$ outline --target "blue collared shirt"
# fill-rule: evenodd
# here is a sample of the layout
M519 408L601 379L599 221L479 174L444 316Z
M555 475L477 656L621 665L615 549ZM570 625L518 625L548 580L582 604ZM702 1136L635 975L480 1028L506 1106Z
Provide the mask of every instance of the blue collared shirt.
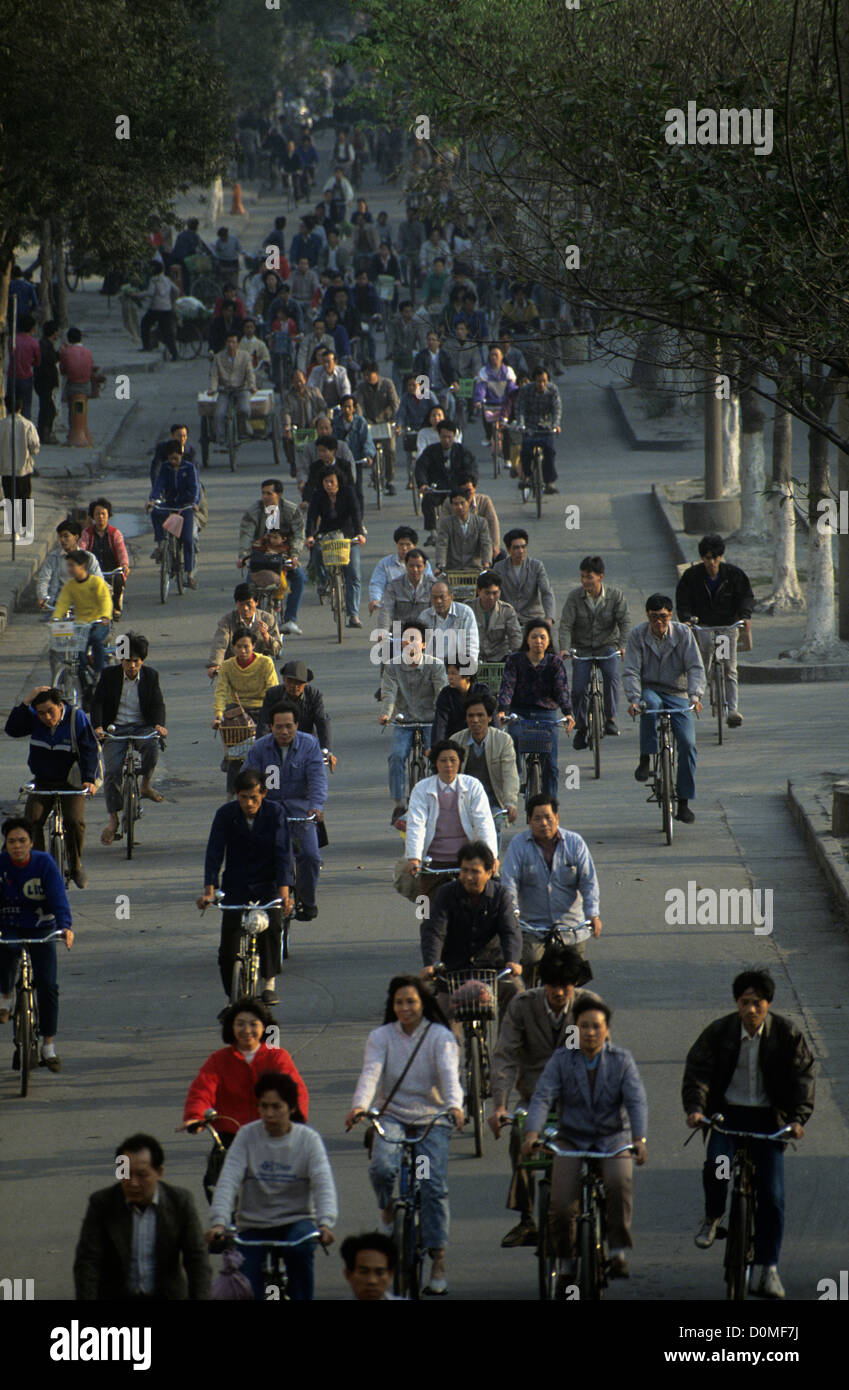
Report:
M550 872L544 856L529 830L517 834L511 842L505 856L501 872L502 881L510 893L522 919L535 927L548 928L555 925L573 925L584 918L596 916L599 911L599 888L595 867L586 842L575 832L560 830Z

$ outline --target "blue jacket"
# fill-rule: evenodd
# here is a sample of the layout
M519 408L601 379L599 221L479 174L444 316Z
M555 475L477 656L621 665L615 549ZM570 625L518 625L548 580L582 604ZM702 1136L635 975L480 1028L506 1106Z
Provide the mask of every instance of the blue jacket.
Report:
M262 774L268 787L267 800L283 804L287 814L301 816L311 810L322 809L327 799L328 791L326 771L320 744L314 735L298 732L281 763L281 753L271 733L258 739L251 748L243 765L245 769L254 768Z
M556 849L550 874L545 859L530 830L517 833L510 843L501 868L501 879L519 910L520 918L532 925L548 927L557 924L573 923L582 919L575 905L579 893L582 899L581 911L584 917L597 916L599 908L599 887L594 865L588 847L580 835L561 828L559 832L561 838Z
M44 851L32 850L29 861L24 867L15 866L7 852L0 853L0 929L9 937L43 935L56 928L66 929L72 926L72 917L63 878L52 856Z
M367 423L364 417L355 413L350 426L344 421L338 406L333 409L332 420L332 432L336 438L347 443L352 455L355 460L374 457L376 450L370 436Z
M525 1130L541 1132L550 1109L557 1108L561 1134L568 1143L578 1148L612 1151L636 1139L646 1137L648 1116L646 1093L631 1053L607 1040L600 1054L594 1092L590 1088L584 1056L580 1049L561 1046L554 1051L537 1084L528 1111Z
M219 808L213 820L207 845L204 873L204 885L217 885L222 862L226 860L221 886L229 899L238 902L246 902L257 894L250 892L253 886L274 884L275 893L278 886L294 886L294 868L287 822L283 809L266 798L263 802L251 830L237 800Z
M13 708L8 717L5 727L6 734L14 738L30 737L28 765L37 782L65 782L76 760L71 735L71 717L75 718L75 728L82 782L95 782L99 764L99 748L89 717L81 710L72 711L71 705L65 705L59 725L52 731L41 721L32 706L21 703Z
M184 460L176 471L166 462L160 469L150 495L150 500L161 500L167 507L182 508L199 504L201 499L199 478L196 466Z

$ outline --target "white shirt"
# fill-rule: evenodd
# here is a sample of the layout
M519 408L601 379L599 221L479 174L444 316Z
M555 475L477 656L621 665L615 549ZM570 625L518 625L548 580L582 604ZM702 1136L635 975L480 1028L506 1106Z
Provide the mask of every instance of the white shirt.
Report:
M128 1203L131 1212L132 1224L131 1252L128 1284L130 1293L139 1293L150 1294L154 1292L156 1279L155 1248L157 1229L156 1207L160 1204L158 1187L149 1205L142 1212L138 1207Z
M444 793L456 793L458 784L456 778L449 784L443 782L441 778L437 777L438 791Z
M770 1103L763 1086L759 1065L759 1052L764 1024L760 1026L754 1036L750 1036L741 1022L740 1033L740 1049L737 1063L724 1098L727 1104L755 1107L767 1107Z
M117 726L121 727L127 725L141 725L143 721L139 696L140 678L136 676L135 680L125 675L123 681L120 699L115 721Z

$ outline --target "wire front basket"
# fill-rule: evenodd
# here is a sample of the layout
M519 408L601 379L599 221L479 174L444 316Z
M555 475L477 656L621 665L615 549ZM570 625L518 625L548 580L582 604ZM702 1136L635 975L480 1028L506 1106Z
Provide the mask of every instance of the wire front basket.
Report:
M494 1019L497 999L497 971L490 969L466 969L446 972L449 1015L458 1022Z
M49 636L49 647L51 651L79 653L87 649L91 623L78 623L71 620L57 620L51 624Z
M450 570L445 570L445 581L451 589L455 599L462 602L467 598L474 598L476 591L476 586L478 575L478 571Z
M486 684L497 697L499 691L505 667L505 662L480 662L475 677L478 682Z
M546 754L552 751L554 744L554 731L551 725L543 722L523 721L519 726L516 738L517 749L519 753L535 753Z
M334 565L347 566L350 562L351 539L340 539L330 540L320 539L322 557L325 566Z

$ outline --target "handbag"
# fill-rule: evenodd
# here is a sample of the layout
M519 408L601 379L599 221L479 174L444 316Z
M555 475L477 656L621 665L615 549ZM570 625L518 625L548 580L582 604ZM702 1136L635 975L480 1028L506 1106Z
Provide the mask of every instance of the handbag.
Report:
M388 1096L381 1106L375 1119L382 1117L401 1085L406 1076L432 1025L429 1021L394 1085ZM373 1122L368 1125L364 1137L364 1146L371 1157L377 1131Z
M181 513L171 513L163 519L162 523L163 529L174 535L176 538L180 538L182 534L184 518Z
M70 723L70 738L74 761L68 773L67 780L68 786L82 788L82 775L76 726L76 715L83 712L72 708ZM104 779L104 769L102 751L98 745L97 766L94 778L95 791L102 786Z
M237 693L235 703L231 703L225 706L221 718L221 730L237 729L244 730L246 735L256 730L256 723L244 708Z

